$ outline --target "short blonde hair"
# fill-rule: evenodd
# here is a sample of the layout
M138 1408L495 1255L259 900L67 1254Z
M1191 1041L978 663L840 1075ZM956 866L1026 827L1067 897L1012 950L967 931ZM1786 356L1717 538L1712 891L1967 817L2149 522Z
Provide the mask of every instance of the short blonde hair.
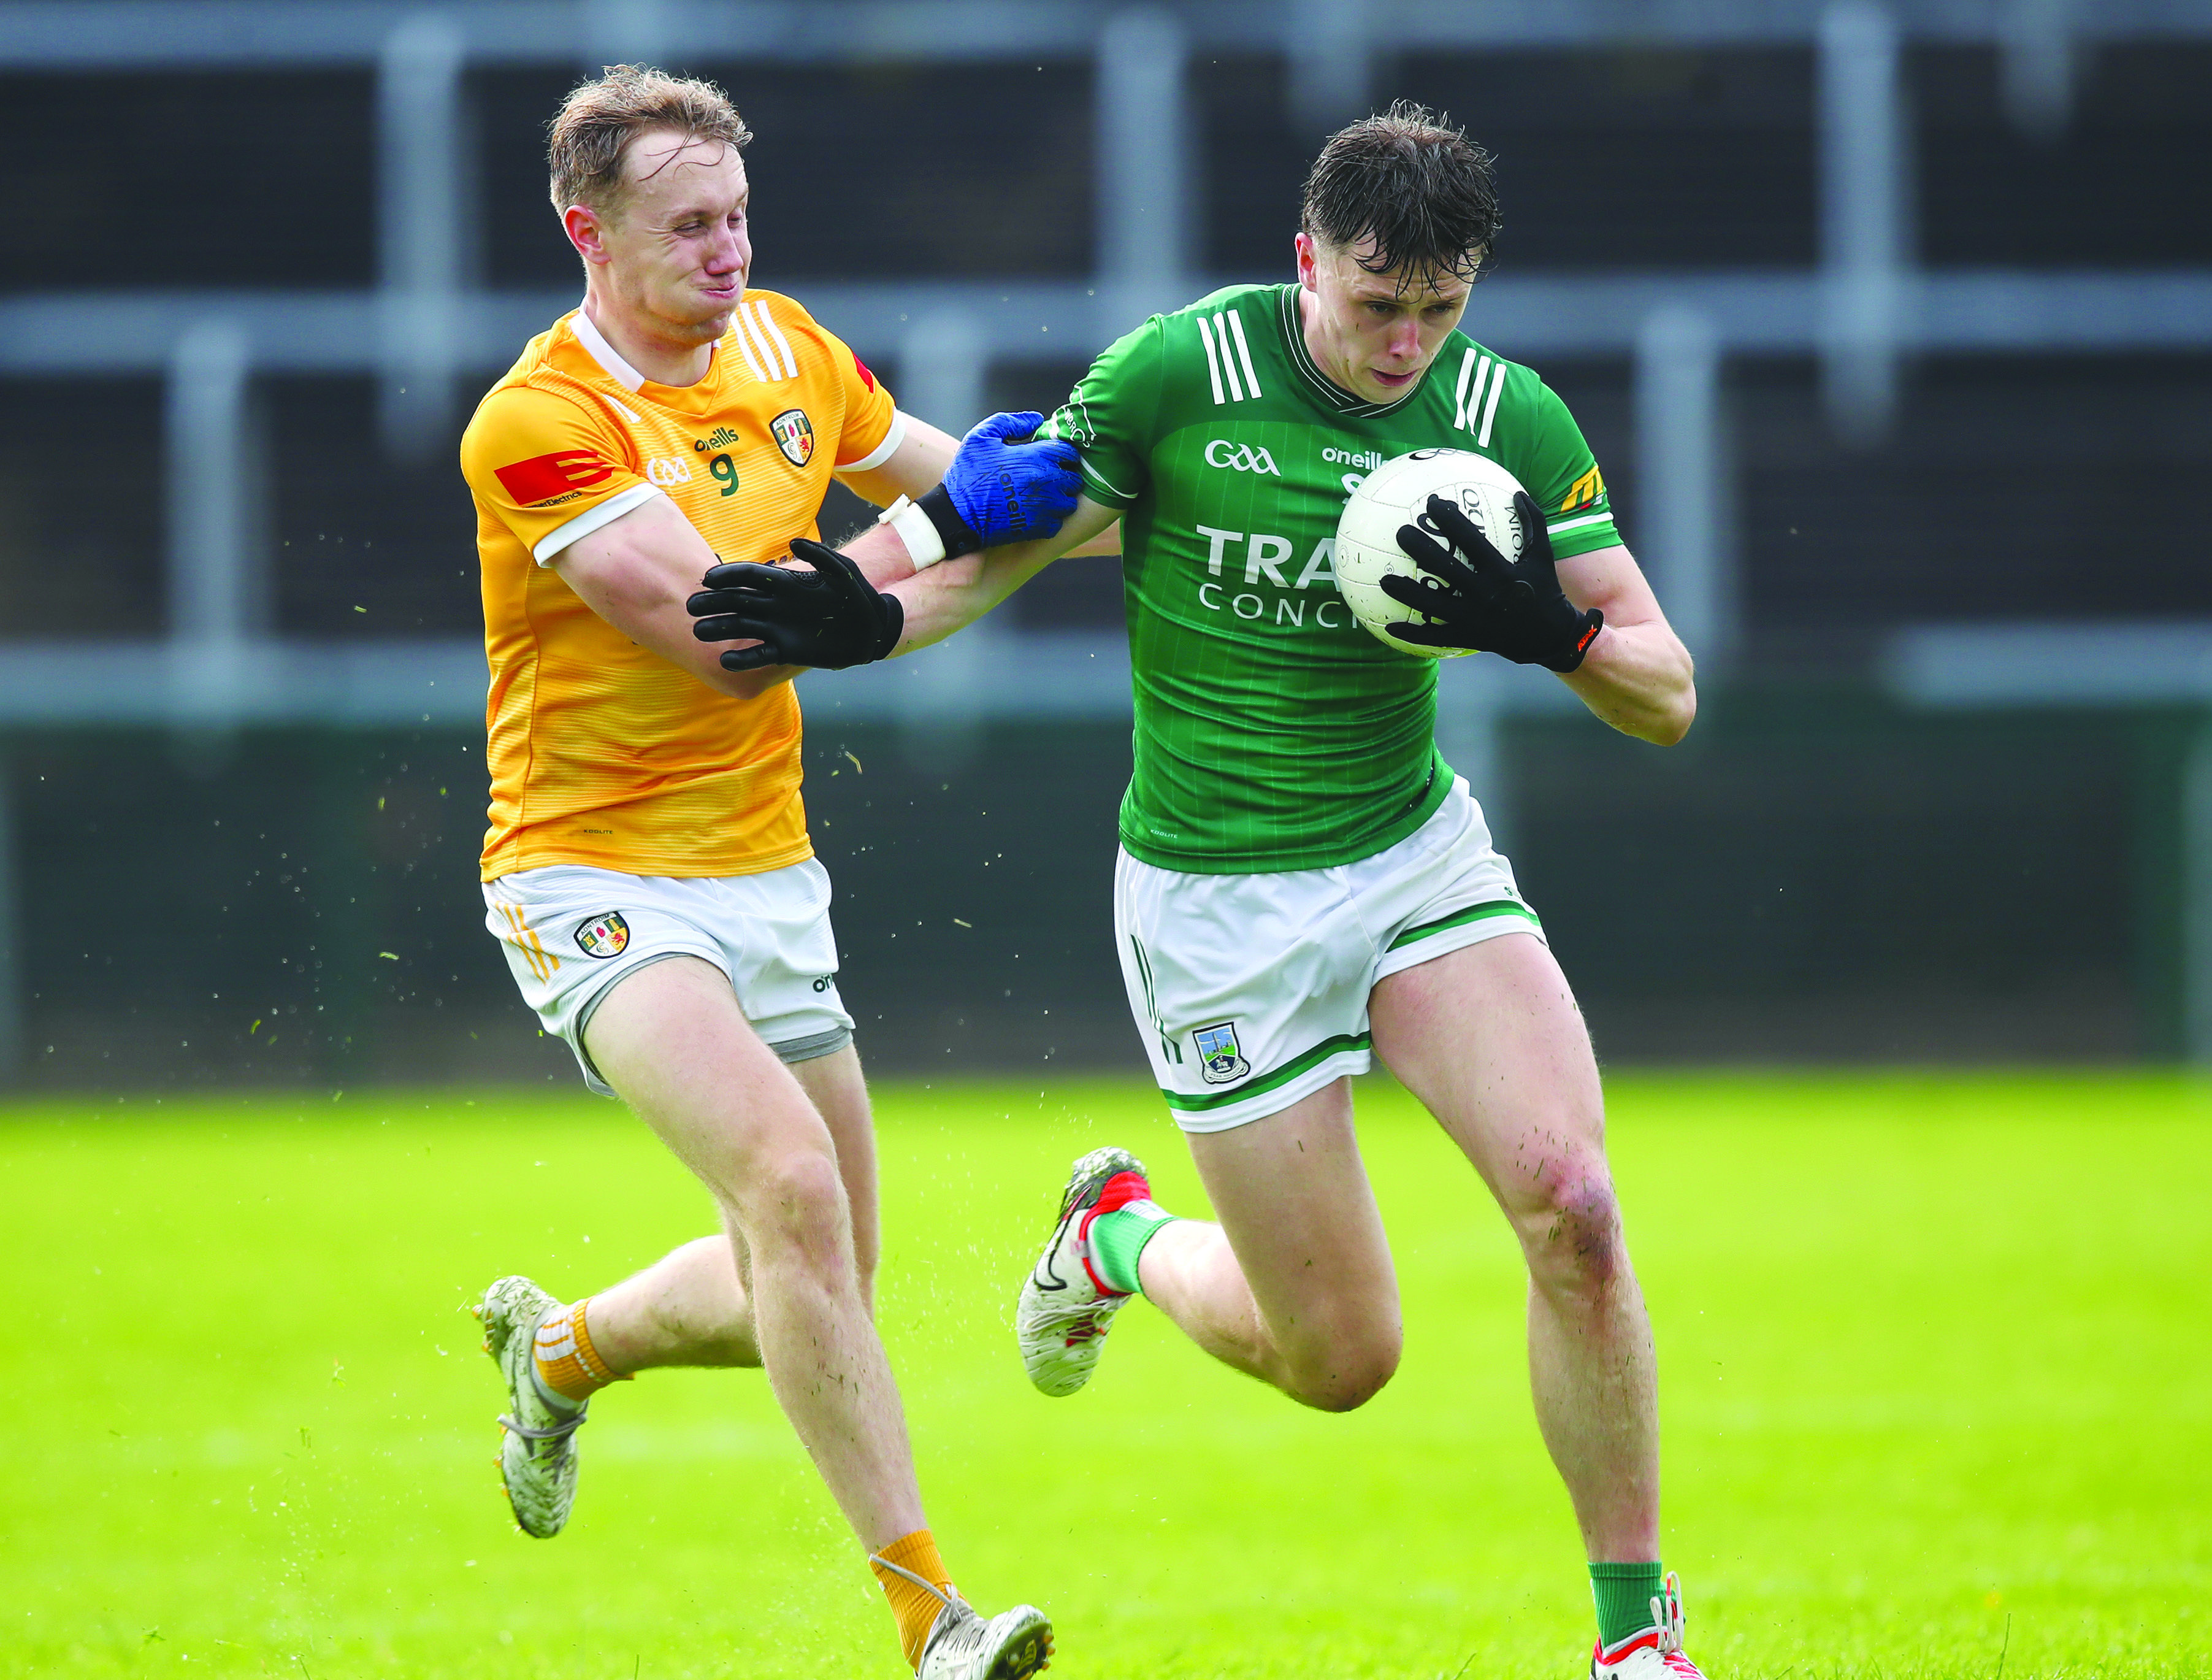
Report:
M647 65L608 65L599 78L581 83L570 93L549 126L550 196L557 212L580 204L607 215L618 210L629 186L624 170L628 149L640 135L654 130L681 133L685 144L714 140L738 149L749 143L752 135L724 90L707 81L676 77Z

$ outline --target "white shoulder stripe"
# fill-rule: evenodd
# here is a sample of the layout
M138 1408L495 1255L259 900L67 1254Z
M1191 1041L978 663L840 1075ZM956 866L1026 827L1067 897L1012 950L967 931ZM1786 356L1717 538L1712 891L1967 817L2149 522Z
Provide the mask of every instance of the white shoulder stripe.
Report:
M1480 430L1477 439L1478 447L1487 447L1490 444L1492 428L1503 389L1506 380L1504 365L1501 362L1495 365Z
M1224 313L1235 336L1239 357L1249 388L1249 395L1256 399L1262 394L1242 323L1240 312L1233 308Z
M765 381L775 382L782 377L776 356L761 329L753 312L741 304L738 313L738 318L748 340L758 352Z
M1218 406L1225 400L1218 362L1217 360L1216 350L1207 319L1202 315L1196 318L1198 328L1205 352L1214 404Z
M1471 346L1464 354L1455 382L1454 429L1463 429L1466 416L1467 393L1470 375L1477 362L1478 351ZM1479 396L1480 387L1478 382L1476 388Z
M908 417L901 411L895 410L890 425L882 442L864 458L835 470L840 473L855 473L872 471L884 464L904 440L908 428Z
M765 383L769 376L764 373L746 334L741 326L734 323L726 336L736 343L739 353L755 380ZM740 321L744 316L744 312L741 307L738 313Z
M1490 356L1483 355L1477 366L1468 399L1466 413L1463 423L1464 428L1471 431L1477 429L1479 413L1481 408L1486 384L1494 372L1499 373L1502 384L1502 368Z
M1244 399L1245 393L1239 381L1236 364L1231 356L1229 330L1223 318L1217 315L1214 320L1215 333L1219 347L1224 380L1231 402L1240 402Z
M790 343L776 321L765 299L758 299L753 303L758 317L768 335L772 338L780 354L787 378L796 379L799 374Z

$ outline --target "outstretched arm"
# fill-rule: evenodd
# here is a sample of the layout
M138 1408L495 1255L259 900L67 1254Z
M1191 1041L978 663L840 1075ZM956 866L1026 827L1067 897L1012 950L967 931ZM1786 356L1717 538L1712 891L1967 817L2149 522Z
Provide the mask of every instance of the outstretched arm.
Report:
M1113 519L1112 510L1085 502L1054 536L955 557L901 577L881 590L852 555L807 539L794 542L793 562L776 565L743 563L714 567L685 605L700 642L734 643L719 656L724 669L738 672L793 666L844 670L931 644L983 614L1040 569L1079 540L1097 536ZM884 538L870 538L866 545L878 564L887 563Z
M1558 578L1565 593L1578 608L1601 610L1605 621L1578 668L1560 677L1595 715L1620 731L1658 745L1674 745L1686 735L1697 712L1693 661L1664 617L1650 586L1625 545L1616 545L1557 562Z
M988 612L1054 560L1071 552L1118 552L1118 544L1103 547L1097 545L1119 516L1116 511L1085 497L1054 538L993 549L912 574L887 586L885 592L899 598L905 614L905 628L891 656L912 652L941 640Z
M906 436L889 460L869 473L841 475L842 482L856 494L878 508L891 506L900 496L919 497L943 480L960 447L960 441L925 422L908 417ZM903 542L891 526L872 525L838 546L857 563L870 582L880 588L918 575ZM1119 533L1111 528L1118 516L1109 510L1105 522L1061 552L1088 556L1120 553ZM1042 545L1029 543L987 551L990 555L1004 555ZM1040 559L1023 577L1006 586L1008 593L1047 562ZM1061 529L1063 537L1073 529L1077 514ZM965 564L965 561L945 562L938 569Z

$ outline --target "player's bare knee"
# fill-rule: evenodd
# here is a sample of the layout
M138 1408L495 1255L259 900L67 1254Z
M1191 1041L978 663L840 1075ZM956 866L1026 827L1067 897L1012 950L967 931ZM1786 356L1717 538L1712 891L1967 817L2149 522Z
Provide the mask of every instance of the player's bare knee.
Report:
M1622 1226L1618 1198L1601 1161L1589 1164L1568 1163L1542 1177L1543 1197L1520 1221L1531 1272L1540 1285L1596 1293L1609 1287L1623 1266Z
M850 1220L842 1182L834 1159L822 1151L794 1148L761 1162L738 1200L747 1243L757 1251L770 1246L793 1247L827 1255L849 1256L851 1243Z
M1288 1391L1300 1403L1316 1409L1341 1414L1358 1409L1380 1392L1395 1375L1402 1353L1402 1331L1395 1327L1373 1326L1363 1331L1308 1344L1291 1354Z

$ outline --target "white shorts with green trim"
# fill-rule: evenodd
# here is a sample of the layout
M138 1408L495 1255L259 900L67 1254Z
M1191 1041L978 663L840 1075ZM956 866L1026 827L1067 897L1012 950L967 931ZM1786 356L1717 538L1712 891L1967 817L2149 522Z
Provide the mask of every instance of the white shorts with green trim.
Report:
M621 977L678 955L696 957L727 976L745 1020L781 1058L790 1063L831 1054L851 1041L853 1024L836 989L837 955L829 916L831 892L828 873L817 860L811 859L763 873L714 878L643 877L595 867L560 864L522 870L484 884L488 928L499 940L525 1001L575 1055L589 1089L614 1096L586 1055L584 1033L593 1013Z
M1114 897L1117 939L1128 997L1163 1094L1178 1123L1188 1132L1224 1131L1283 1110L1342 1076L1370 1068L1369 996L1380 978L1504 933L1543 934L1539 918L1519 895L1508 861L1493 849L1480 809L1462 778L1425 825L1395 846L1346 866L1275 873L1218 875L1167 871L1121 853Z

